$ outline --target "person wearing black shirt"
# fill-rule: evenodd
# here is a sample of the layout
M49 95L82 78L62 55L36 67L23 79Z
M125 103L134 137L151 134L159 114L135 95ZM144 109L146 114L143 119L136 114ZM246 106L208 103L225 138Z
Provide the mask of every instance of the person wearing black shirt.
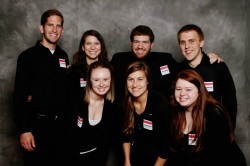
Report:
M204 45L204 35L201 29L197 25L189 24L182 27L179 31L177 36L181 51L185 58L185 60L181 62L181 69L191 69L197 71L202 77L205 82L205 85L208 91L208 92L212 94L214 98L221 102L228 112L230 116L234 129L236 125L237 105L236 90L233 79L229 70L227 66L224 62L211 64L208 57L206 55L202 50L202 48Z
M40 31L42 35L42 40L37 42L35 46L28 49L23 52L18 56L16 74L14 92L14 120L17 125L18 131L20 135L20 141L21 145L24 149L24 160L26 166L51 166L57 164L55 163L59 149L61 129L61 118L64 113L66 94L66 87L67 77L66 73L68 62L68 54L58 46L57 42L60 38L63 31L63 16L57 9L50 9L43 13L41 20Z

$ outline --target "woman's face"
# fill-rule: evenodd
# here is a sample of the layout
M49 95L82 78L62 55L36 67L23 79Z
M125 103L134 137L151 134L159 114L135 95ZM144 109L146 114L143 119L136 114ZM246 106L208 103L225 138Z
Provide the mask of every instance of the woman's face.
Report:
M85 51L86 54L88 59L92 61L94 61L98 60L98 57L101 52L101 44L99 40L94 36L87 36L85 40L85 42L82 47L82 50Z
M146 93L147 91L147 87L148 81L146 77L145 72L141 70L137 71L136 71L130 74L127 78L127 87L129 92L135 97L139 97Z
M175 98L178 103L182 106L187 108L188 110L192 110L196 102L199 95L199 93L197 87L193 84L187 81L182 79L178 79L176 83L175 94Z
M92 70L90 79L92 87L93 92L98 95L101 96L105 95L109 90L111 85L111 74L109 70L110 69L104 68L99 68L101 67Z

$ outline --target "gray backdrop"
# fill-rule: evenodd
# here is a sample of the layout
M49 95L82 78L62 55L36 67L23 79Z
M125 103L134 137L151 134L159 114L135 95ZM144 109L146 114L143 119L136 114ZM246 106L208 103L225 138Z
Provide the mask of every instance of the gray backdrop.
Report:
M41 14L46 10L50 8L57 8L62 12L65 18L65 31L59 43L68 53L71 61L73 53L77 50L79 41L83 32L89 29L95 29L101 33L105 39L110 59L115 52L126 51L130 49L129 40L129 36L131 29L140 24L144 24L150 26L153 30L156 36L155 45L152 51L158 51L171 52L176 60L179 61L183 58L179 50L176 38L176 34L179 28L188 23L193 23L199 25L203 30L205 34L205 46L204 50L207 52L214 52L221 56L229 67L235 82L237 90L238 104L238 111L236 133L236 138L248 161L248 165L250 165L250 116L250 88L249 83L250 79L249 75L250 69L250 56L246 53L250 52L250 11L249 0L172 0L63 0L44 0L40 1L26 0L1 0L0 11L0 63L1 67L0 72L0 166L22 166L22 161L21 152L15 127L12 120L13 111L12 106L13 87L14 81L17 57L21 51L34 45L36 41L41 38L38 28Z

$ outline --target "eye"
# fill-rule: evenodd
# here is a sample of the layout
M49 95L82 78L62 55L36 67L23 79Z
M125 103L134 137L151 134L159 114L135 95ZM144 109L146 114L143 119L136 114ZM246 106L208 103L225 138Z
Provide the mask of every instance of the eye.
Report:
M178 88L175 88L175 91L180 91L182 89Z
M140 42L136 40L133 41L134 44L138 44Z
M185 41L180 41L179 44L181 45L185 45Z
M149 44L151 42L148 41L144 41L141 43L145 44Z

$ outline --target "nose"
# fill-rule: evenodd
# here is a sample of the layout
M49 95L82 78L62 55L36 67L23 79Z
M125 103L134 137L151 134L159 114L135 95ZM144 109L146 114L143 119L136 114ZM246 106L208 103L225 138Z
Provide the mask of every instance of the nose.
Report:
M185 44L185 48L189 48L190 46L190 45L187 41Z
M185 94L184 90L181 90L180 93L181 96L185 95Z
M135 79L132 84L133 87L137 87L137 81Z
M91 44L91 49L94 49L95 48L94 44Z
M55 32L57 31L57 26L53 26L53 27L52 31Z

